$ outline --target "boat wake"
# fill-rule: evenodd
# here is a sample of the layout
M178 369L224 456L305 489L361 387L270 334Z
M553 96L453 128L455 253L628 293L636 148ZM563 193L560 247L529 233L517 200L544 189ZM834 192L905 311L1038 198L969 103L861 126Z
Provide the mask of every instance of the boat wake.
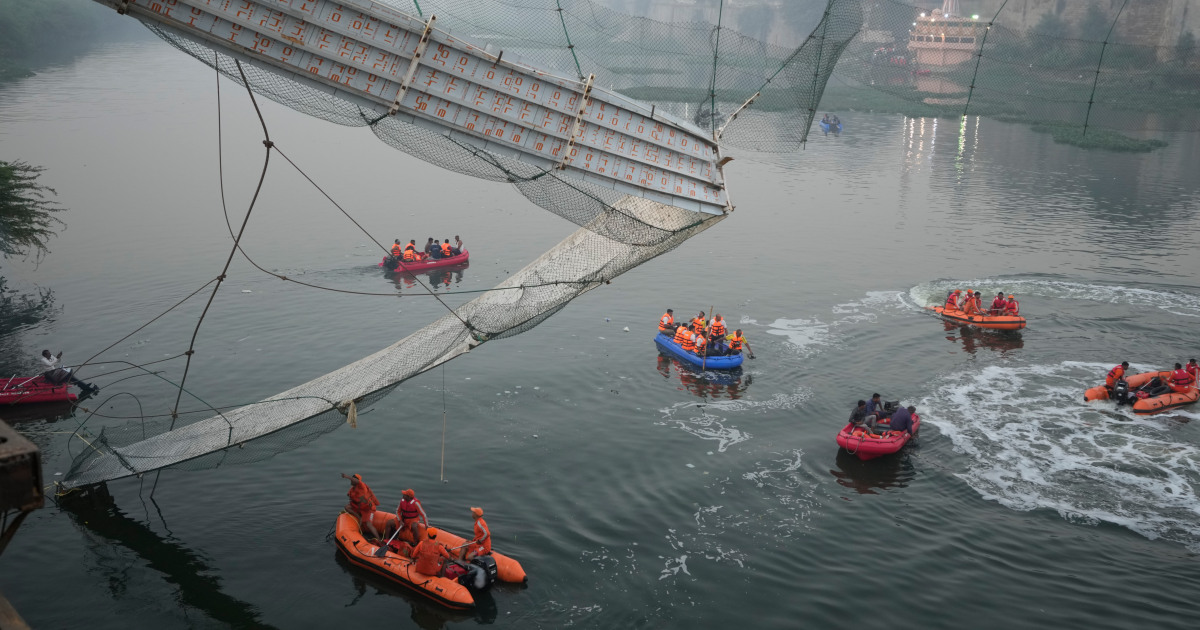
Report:
M784 337L793 351L806 358L837 344L840 340L838 329L844 326L878 322L881 315L906 309L902 293L895 291L873 291L856 300L831 306L832 317L826 322L817 317L790 319L780 318L767 325L769 334ZM758 324L754 319L743 318L741 324Z
M660 410L663 418L655 424L662 425L672 425L702 439L718 441L717 450L724 453L730 446L750 440L752 435L731 424L725 415L750 411L762 413L772 410L782 410L793 409L811 397L811 392L803 389L790 394L778 394L767 400L711 400L707 402L680 402Z
M1066 362L1056 365L996 366L944 376L921 405L926 409L925 419L937 427L969 461L968 470L957 475L985 498L1017 510L1052 509L1069 521L1090 524L1105 522L1121 525L1151 539L1163 538L1184 544L1193 552L1200 551L1200 447L1189 441L1183 420L1198 417L1190 412L1144 417L1118 411L1109 403L1082 404L1082 392L1111 366L1094 363Z
M1018 299L1029 296L1079 300L1160 309L1172 314L1189 317L1200 317L1200 296L1173 290L1131 287L1116 285L1092 284L1058 280L1030 278L986 278L961 280L939 280L915 286L908 293L908 299L917 306L940 304L945 300L948 290L973 288L990 297L996 291L1014 292Z

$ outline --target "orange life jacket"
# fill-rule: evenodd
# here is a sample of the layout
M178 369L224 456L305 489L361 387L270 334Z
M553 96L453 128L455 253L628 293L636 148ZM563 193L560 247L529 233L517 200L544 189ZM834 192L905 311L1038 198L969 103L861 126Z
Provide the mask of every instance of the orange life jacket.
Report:
M958 310L958 294L952 292L947 298L944 304L944 310Z
M1120 364L1111 369L1106 378L1106 386L1110 388L1114 387L1117 381L1121 379L1125 374L1125 369Z
M711 325L711 335L714 337L723 337L726 333L726 327L723 319L714 319Z
M1189 363L1184 366L1184 368L1194 379L1200 376L1200 365L1192 363Z
M361 515L365 515L372 511L379 505L379 501L364 481L359 483L353 484L347 493L353 508Z
M391 248L391 254L394 256L400 256L402 252L402 248L400 244L396 243Z
M403 520L418 519L423 511L419 500L415 498L411 499L403 499L398 506L397 511L397 515Z
M730 340L729 344L731 352L740 351L744 341L744 337L735 333L734 333Z
M482 517L475 520L474 529L474 538L471 542L482 548L482 553L491 554L491 539L490 530Z
M695 352L696 346L696 334L690 331L685 330L685 336L683 340L682 346L685 351L691 352Z
M678 344L683 345L684 343L685 337L688 332L687 327L681 325L677 329L673 341Z
M1004 311L1007 307L1007 302L1004 298L996 297L993 301L991 308L994 313L999 314Z
M1184 386L1189 385L1194 382L1194 379L1188 371L1184 369L1179 369L1172 372L1171 379L1175 385Z
M452 246L448 243L444 243L441 245L441 249L443 256L452 256L453 254L452 250Z
M405 261L411 262L416 260L416 253L414 249L409 248L404 250L402 259Z
M702 354L705 346L707 342L704 336L700 334L696 334L693 344L694 352L697 354Z
M1014 299L1007 301L1005 312L1010 315L1016 316L1019 315L1019 303Z
M416 560L414 569L418 572L427 575L436 576L440 571L442 564L442 558L449 557L449 554L442 545L434 540L428 539L421 541L416 547L412 555Z
M704 318L700 317L695 317L691 322L692 327L695 332L703 331L706 323Z
M659 328L661 330L665 330L667 326L674 323L673 315L668 313L663 315L660 321Z

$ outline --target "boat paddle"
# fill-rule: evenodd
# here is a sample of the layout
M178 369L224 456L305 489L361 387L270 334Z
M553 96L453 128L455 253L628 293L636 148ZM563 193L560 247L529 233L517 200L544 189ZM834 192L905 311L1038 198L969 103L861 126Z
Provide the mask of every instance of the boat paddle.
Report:
M384 545L377 549L374 555L377 558L381 558L385 556L389 548L390 544L396 537L403 528L403 526L397 526L397 529Z

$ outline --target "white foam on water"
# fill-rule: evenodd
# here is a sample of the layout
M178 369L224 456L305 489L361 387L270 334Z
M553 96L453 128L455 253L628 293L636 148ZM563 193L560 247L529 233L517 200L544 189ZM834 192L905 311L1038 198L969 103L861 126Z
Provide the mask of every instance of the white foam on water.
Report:
M1072 299L1161 309L1176 315L1200 318L1200 296L1178 291L1041 279L984 278L961 280L940 280L919 285L909 290L909 297L918 305L929 305L942 304L949 290L972 288L990 297L999 291L1014 293L1019 301L1024 296Z
M1053 509L1070 522L1087 523L1107 522L1123 526L1151 539L1163 538L1183 544L1193 551L1200 551L1200 449L1190 438L1181 419L1196 416L1194 411L1140 417L1106 402L1083 403L1083 390L1098 384L1111 365L1068 361L1057 365L995 366L943 376L933 393L920 403L924 419L937 427L969 461L968 470L957 475L984 497L1016 510Z
M727 415L748 412L763 413L773 410L783 410L795 408L812 395L806 390L799 390L790 394L779 393L769 399L759 401L742 399L732 400L712 400L708 402L691 401L681 402L659 410L663 417L656 424L664 426L673 425L699 438L718 442L717 452L725 452L730 446L750 440L752 435L741 430L728 421Z
M768 325L767 334L784 337L794 350L805 356L809 356L837 343L839 338L835 331L839 327L848 325L877 323L881 315L908 309L904 301L904 293L896 291L873 291L856 300L835 305L831 309L833 316L826 322L816 317L810 318L780 318Z

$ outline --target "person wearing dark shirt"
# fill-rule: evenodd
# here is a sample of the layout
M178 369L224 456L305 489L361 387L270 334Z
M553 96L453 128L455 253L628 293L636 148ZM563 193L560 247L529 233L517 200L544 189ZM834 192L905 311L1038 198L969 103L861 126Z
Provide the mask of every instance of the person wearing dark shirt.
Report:
M872 434L876 433L875 429L877 417L873 414L867 413L867 401L859 400L855 408L850 415L849 422L853 425L852 429L857 429L861 428Z
M902 431L911 434L913 433L913 420L912 415L916 410L915 406L909 406L906 408L898 408L892 415L890 422L890 429L894 431Z
M883 411L883 404L881 400L881 395L878 393L874 393L867 405L867 413L874 414L878 417L885 417L886 415Z

